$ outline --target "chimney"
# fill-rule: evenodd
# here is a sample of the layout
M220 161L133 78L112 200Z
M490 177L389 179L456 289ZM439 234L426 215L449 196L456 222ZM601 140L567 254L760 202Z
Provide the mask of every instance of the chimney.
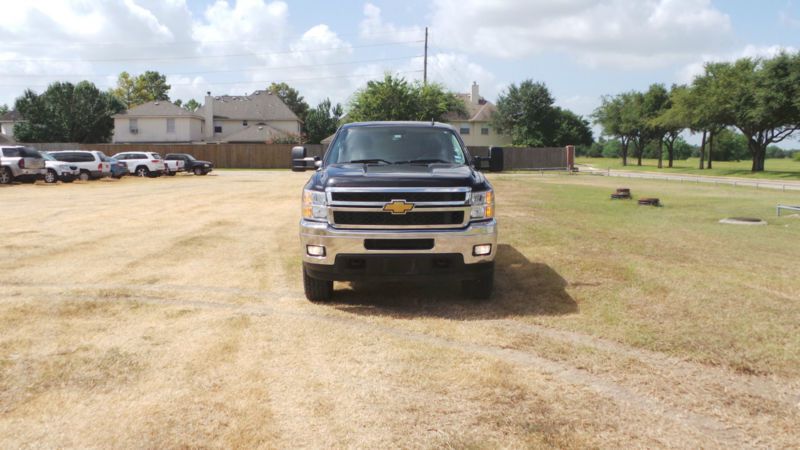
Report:
M213 140L214 134L214 120L213 103L214 101L209 90L204 100L204 136L208 142L208 140Z
M474 81L471 87L471 91L470 98L472 104L477 105L479 104L480 97L479 92L479 85Z

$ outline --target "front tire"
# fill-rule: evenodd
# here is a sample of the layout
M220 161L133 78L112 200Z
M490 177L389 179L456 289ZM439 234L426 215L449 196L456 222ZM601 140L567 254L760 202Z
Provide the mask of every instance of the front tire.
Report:
M193 171L194 175L198 176L200 175L204 175L202 168L198 167L195 167Z
M464 296L478 301L490 299L493 291L494 277L494 270L492 269L483 274L478 278L471 280L462 281L462 292Z
M333 295L333 281L316 279L308 275L304 268L303 273L303 278L305 295L308 300L314 302L326 302L330 301Z
M45 182L50 184L55 183L58 181L58 177L55 171L51 169L49 169L44 176L44 180Z

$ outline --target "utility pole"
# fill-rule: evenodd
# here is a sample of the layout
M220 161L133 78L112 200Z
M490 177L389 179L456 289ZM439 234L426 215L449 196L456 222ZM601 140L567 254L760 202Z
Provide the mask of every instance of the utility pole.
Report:
M425 36L424 53L424 57L423 84L427 86L427 71L428 49L428 27L426 27L425 30Z

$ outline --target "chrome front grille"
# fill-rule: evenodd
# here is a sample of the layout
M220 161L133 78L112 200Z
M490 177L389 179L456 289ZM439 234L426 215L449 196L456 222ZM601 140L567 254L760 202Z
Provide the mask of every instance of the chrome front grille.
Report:
M469 201L471 189L463 187L453 188L329 188L327 192L329 208L329 221L333 227L340 228L405 229L436 228L461 228L467 226L470 212ZM383 209L386 204L398 200L414 204L414 209L404 214L393 214Z

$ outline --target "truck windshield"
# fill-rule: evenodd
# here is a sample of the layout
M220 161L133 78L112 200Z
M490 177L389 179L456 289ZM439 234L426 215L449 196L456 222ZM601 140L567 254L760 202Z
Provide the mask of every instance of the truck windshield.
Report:
M373 126L346 128L340 131L332 145L327 162L331 164L361 163L368 164L426 164L439 163L464 165L467 159L459 140L451 130L431 127Z

